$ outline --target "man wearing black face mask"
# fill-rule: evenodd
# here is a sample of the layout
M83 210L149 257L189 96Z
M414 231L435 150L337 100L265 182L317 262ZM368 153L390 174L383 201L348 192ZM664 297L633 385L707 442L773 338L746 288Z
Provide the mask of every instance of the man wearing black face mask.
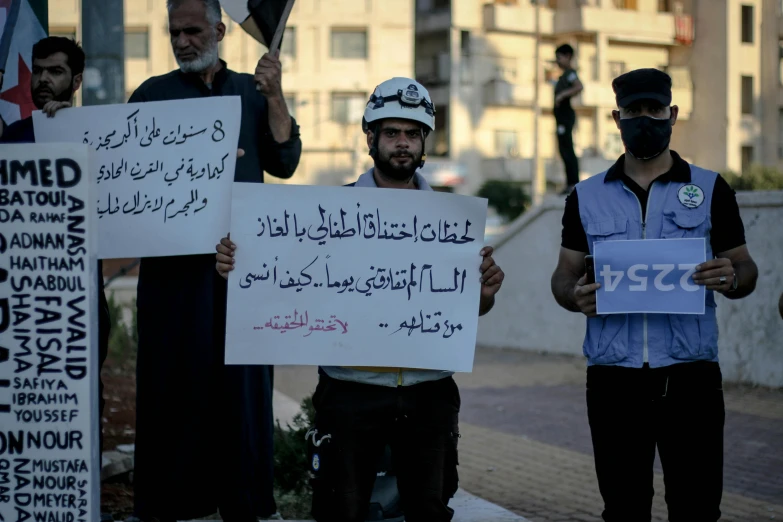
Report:
M679 109L672 102L671 77L656 69L641 69L622 75L612 82L619 110L612 112L627 151L609 170L578 184L566 201L559 263L552 277L552 292L562 308L588 316L583 352L587 358L587 403L599 489L605 502L604 521L650 522L653 492L653 464L657 447L663 468L670 522L713 522L719 519L722 487L724 409L721 372L718 362L718 333L714 291L734 300L747 296L754 290L758 272L745 244L744 229L734 192L718 174L689 164L668 147ZM607 240L665 239L683 238L705 238L707 262L697 267L693 282L707 287L704 315L630 314L596 316L596 291L601 284L589 284L584 261L596 242Z

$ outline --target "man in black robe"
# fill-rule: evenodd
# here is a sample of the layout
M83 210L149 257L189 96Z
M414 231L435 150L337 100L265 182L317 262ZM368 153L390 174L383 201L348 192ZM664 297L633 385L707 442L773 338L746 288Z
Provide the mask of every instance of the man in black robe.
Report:
M272 366L228 366L224 364L226 282L216 273L213 254L141 259L137 298L139 346L137 369L137 425L134 480L136 516L144 520L185 520L204 517L219 511L224 520L243 522L274 516L276 508L273 496L273 460ZM218 45L225 33L218 0L168 0L169 28L173 51L181 69L145 81L131 96L129 103L237 95L243 97L239 146L245 153L237 160L235 182L263 182L264 171L279 178L291 178L298 164L301 152L298 126L288 112L281 89L281 66L277 56L266 54L259 62L255 76L232 72L218 56Z

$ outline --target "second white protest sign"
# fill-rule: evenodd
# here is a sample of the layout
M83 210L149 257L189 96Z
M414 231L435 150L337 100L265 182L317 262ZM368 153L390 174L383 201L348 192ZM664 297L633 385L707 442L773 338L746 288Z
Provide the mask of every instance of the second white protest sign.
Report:
M39 111L33 114L37 142L75 142L87 144L91 152L91 180L97 184L98 258L150 257L209 253L214 250L215 239L228 229L241 114L241 99L234 96L144 103L83 107L63 110L51 119Z
M383 366L460 371L472 371L479 307L481 250L483 246L487 206L485 199L432 192L359 188L238 184L233 191L231 238L237 246L235 269L229 276L226 339L226 364L278 364Z

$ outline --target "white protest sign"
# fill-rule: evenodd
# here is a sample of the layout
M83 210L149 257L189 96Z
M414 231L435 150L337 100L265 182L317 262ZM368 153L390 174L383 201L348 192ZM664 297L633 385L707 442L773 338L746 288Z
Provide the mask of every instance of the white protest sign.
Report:
M317 187L249 184L235 186L232 207L231 238L237 246L235 268L228 281L226 364L279 364L393 366L472 372L480 295L480 251L483 246L487 204L484 199L433 192L347 187Z
M98 219L98 258L151 257L210 253L214 251L215 238L225 234L230 220L229 210L239 136L241 100L237 96L85 107L59 111L53 119L38 111L33 114L37 143L62 141L86 143L93 152L91 175L98 188L98 198L95 212Z
M100 465L98 429L97 262L94 253L94 220L87 146L74 144L0 145L0 340L0 521L88 522L99 520Z

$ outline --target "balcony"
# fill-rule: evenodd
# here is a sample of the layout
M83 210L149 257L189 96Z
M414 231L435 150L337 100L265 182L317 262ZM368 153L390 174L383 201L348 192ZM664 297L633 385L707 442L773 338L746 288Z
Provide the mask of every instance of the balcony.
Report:
M610 40L661 45L676 45L675 19L673 13L659 12L654 12L620 9L609 6L596 6L586 5L572 7L558 10L554 17L554 32L558 34L599 33L606 34Z
M429 12L417 11L415 14L415 28L418 35L433 33L448 31L451 26L451 10L448 8L441 8Z
M434 86L448 84L450 83L451 67L451 57L446 51L433 56L418 58L415 63L415 74L418 81L427 86Z
M483 9L483 26L486 31L492 31L535 34L535 8L526 3L519 5L484 4ZM542 7L540 11L540 30L542 34L552 34L554 25L554 13L551 9Z

